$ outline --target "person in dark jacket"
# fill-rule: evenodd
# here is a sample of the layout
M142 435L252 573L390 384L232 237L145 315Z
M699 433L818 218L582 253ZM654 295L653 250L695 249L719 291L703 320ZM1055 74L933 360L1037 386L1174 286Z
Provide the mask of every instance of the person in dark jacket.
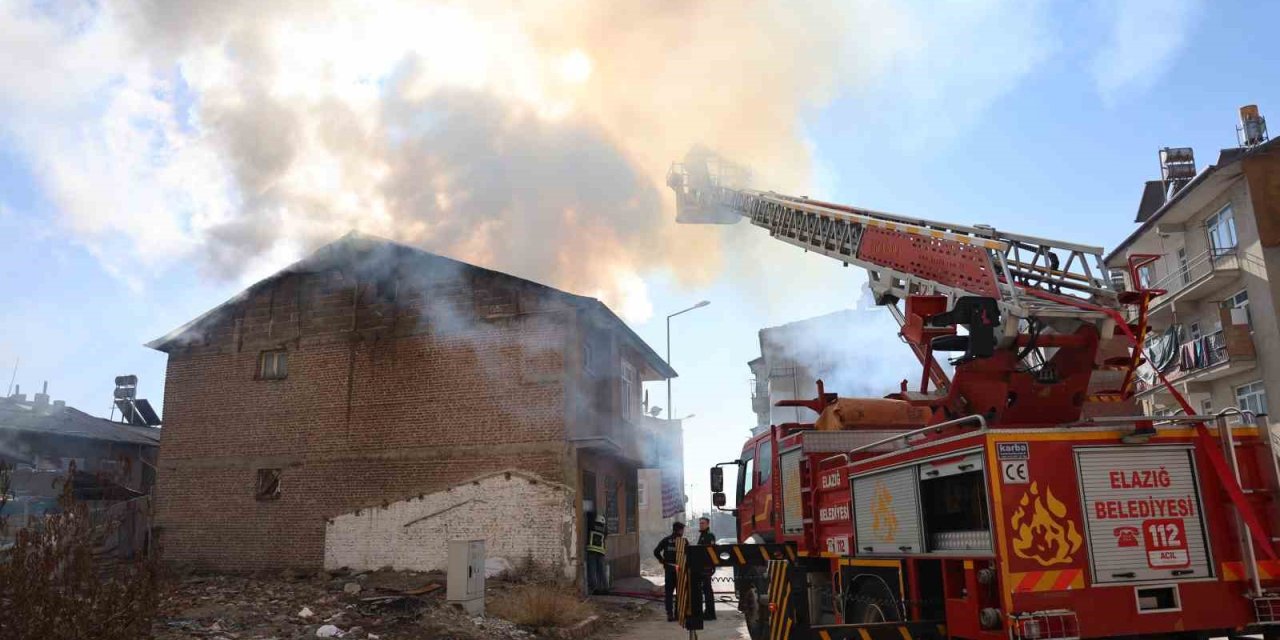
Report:
M685 526L683 522L673 522L672 527L672 534L661 539L653 551L654 556L664 566L664 602L668 621L676 621L673 597L677 581L676 558L676 541L683 538Z
M712 581L715 569L712 565L705 574L697 577L701 589L705 620L716 620L715 604ZM716 541L715 535L709 530L710 519L702 516L699 520L699 533L697 541L697 545L715 545Z

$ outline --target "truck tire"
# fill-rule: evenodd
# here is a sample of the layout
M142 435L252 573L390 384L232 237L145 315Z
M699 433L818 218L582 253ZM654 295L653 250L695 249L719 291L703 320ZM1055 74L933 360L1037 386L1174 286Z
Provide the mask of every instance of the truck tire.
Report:
M766 640L769 634L771 619L771 613L768 605L767 580L765 574L757 570L749 568L742 573L739 592L739 608L743 615L751 640Z
M846 600L846 623L861 624L898 621L901 617L898 597L881 578L874 576L862 576L856 580Z

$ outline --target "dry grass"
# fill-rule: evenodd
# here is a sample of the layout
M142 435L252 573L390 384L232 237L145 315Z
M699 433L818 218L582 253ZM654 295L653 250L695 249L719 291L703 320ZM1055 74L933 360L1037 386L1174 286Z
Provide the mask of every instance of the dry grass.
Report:
M490 612L500 617L522 626L531 627L565 627L581 622L596 612L592 606L582 601L571 591L546 585L527 584L516 587L490 604Z

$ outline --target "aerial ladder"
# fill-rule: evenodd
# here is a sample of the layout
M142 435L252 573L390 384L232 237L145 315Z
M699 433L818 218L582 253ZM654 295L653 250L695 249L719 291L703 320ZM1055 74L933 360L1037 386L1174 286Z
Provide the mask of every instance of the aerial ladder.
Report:
M1131 255L1126 269L1137 290L1124 290L1104 266L1100 247L1007 232L987 225L954 224L749 188L749 171L708 152L696 149L669 169L666 182L676 195L677 222L693 224L734 224L744 219L768 232L775 239L865 270L874 300L888 309L900 325L900 335L921 362L924 372L914 389L903 380L901 391L889 396L930 410L930 424L949 425L966 416L979 416L990 429L1071 423L1134 414L1137 372L1145 362L1142 346L1148 331L1148 305L1164 291L1141 287L1138 269L1158 259L1159 255ZM1273 541L1240 486L1233 451L1224 447L1205 422L1194 422L1198 440L1237 514L1248 556L1274 558ZM1140 420L1123 441L1140 444L1156 434L1153 420ZM1197 414L1184 396L1156 371L1187 417ZM951 376L938 361L939 353L956 353ZM813 400L815 412L836 396Z

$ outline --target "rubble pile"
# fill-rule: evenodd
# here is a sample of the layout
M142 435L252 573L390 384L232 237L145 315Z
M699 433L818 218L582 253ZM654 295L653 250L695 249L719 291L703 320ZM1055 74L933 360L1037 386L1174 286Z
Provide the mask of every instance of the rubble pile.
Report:
M398 572L386 570L366 573L328 572L309 574L289 571L266 575L195 574L171 577L162 586L159 609L152 629L157 640L200 638L211 640L295 640L318 638L343 638L349 640L404 640L424 638L448 638L456 640L524 640L560 636L554 630L525 628L493 615L473 617L445 602L444 575L437 573ZM636 604L608 604L599 613L608 627L637 618ZM501 599L515 585L499 580L491 580L487 588L489 600Z

